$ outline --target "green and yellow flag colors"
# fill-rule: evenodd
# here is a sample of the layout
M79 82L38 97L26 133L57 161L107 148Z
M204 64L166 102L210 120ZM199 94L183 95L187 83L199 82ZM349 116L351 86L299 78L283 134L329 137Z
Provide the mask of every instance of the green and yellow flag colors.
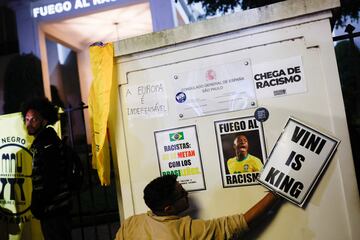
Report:
M182 132L177 132L175 133L170 133L169 135L171 143L172 142L182 140L184 140L184 133Z
M89 109L90 127L92 138L92 165L94 169L97 169L99 178L102 185L110 185L110 163L109 152L106 148L108 119L110 107L110 95L112 82L113 64L113 45L110 43L103 46L90 46L90 61L92 70L93 78L90 90L88 103Z

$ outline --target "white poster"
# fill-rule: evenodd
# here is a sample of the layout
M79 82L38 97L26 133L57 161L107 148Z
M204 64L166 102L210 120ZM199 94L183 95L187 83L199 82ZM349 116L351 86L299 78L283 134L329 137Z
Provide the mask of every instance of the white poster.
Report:
M253 65L254 82L255 86L257 99L271 98L273 97L284 96L306 92L307 90L306 86L306 82L304 78L304 71L301 56L294 57L268 62Z
M175 87L174 97L176 101L175 105L179 119L184 119L207 115L256 107L255 92L252 78L251 63L249 59L213 66L192 71L178 73L173 76L173 83Z
M152 83L147 83L135 85L128 84L126 90L126 97L127 115L129 119L140 118L149 118L162 117L167 115L168 110L166 89L165 88L165 84L162 82L154 82Z
M259 182L276 192L295 204L301 207L303 206L312 189L313 189L339 144L339 140L320 132L298 121L293 118L289 118L283 132L279 138L269 157L259 178Z
M185 127L163 130L154 132L157 150L159 166L161 175L173 174L178 176L178 180L187 191L202 190L206 189L203 173L203 170L196 129L196 126L189 126Z
M258 184L257 178L262 170L266 156L265 144L262 126L261 122L257 121L253 116L247 117L224 120L215 122L215 127L221 170L223 185L225 187L231 187L244 186Z

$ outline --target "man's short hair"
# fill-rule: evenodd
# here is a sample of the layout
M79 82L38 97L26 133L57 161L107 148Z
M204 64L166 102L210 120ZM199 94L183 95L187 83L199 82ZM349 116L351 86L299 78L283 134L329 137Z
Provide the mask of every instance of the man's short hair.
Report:
M173 203L176 190L177 176L175 175L166 175L153 179L144 189L144 200L147 206L153 211L161 211L165 209L163 208L169 204Z
M26 114L30 109L34 110L40 113L41 116L48 121L48 123L52 125L53 124L58 120L58 108L53 104L46 98L33 98L23 103L21 107L22 116L25 121Z

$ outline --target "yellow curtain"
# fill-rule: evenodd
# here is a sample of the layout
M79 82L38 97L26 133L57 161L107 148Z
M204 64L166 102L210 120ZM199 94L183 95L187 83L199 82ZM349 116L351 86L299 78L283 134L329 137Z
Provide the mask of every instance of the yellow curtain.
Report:
M107 148L107 124L110 106L110 97L113 68L113 45L110 43L102 46L90 46L90 61L92 70L93 78L90 90L88 104L89 108L90 128L92 136L92 167L97 170L101 185L110 185L110 165L109 152Z

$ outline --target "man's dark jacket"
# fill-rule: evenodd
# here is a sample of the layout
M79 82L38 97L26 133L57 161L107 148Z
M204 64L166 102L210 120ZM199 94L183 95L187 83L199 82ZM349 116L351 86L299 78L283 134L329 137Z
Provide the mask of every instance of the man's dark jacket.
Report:
M69 213L71 206L71 195L66 177L67 175L66 160L61 153L60 147L61 145L61 141L52 127L45 127L36 137L32 144L30 149L33 154L32 181L33 186L31 206L32 215L39 219L50 216L55 216Z

